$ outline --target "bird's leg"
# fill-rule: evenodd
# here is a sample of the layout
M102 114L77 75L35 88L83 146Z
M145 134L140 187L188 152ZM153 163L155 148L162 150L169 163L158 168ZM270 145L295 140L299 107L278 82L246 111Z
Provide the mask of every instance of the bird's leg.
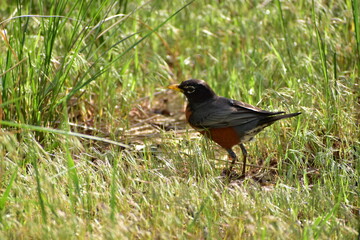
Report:
M237 159L237 158L236 154L231 150L233 149L226 149L229 155L232 160L232 161L229 168L229 172L231 172L234 165Z
M241 142L239 145L242 151L243 155L243 164L242 175L245 176L246 161L247 159L247 152L243 144Z
M235 153L233 152L231 148L230 149L226 149L229 155L229 158L231 158L231 164L229 168L228 169L226 168L222 171L221 175L224 176L226 176L229 180L229 178L233 178L236 174L232 172L232 169L237 159L237 157Z

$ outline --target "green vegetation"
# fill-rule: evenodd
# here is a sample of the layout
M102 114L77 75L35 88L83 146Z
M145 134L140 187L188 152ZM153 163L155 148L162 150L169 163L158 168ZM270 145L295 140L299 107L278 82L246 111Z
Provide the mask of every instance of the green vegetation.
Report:
M0 239L337 239L357 239L360 229L359 181L360 177L360 89L359 85L360 51L359 4L357 0L333 1L240 1L236 0L218 1L123 1L108 0L96 1L66 0L26 1L3 1L0 6L0 227ZM227 161L226 151L200 136L185 124L183 113L184 97L168 90L166 86L189 78L205 79L219 95L237 99L272 111L303 112L300 116L277 123L260 134L254 142L246 144L249 155L248 179L228 183L219 176Z

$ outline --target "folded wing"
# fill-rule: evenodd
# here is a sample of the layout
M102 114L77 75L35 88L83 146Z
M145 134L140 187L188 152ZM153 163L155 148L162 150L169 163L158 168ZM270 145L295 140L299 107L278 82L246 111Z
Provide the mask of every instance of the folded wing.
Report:
M242 102L229 99L223 97L219 97L210 103L206 103L206 109L202 109L202 111L193 111L193 114L190 116L189 121L192 126L199 128L212 128L233 127L240 126L248 123L254 121L260 121L275 115L283 113L284 112L272 112L266 111L248 104Z

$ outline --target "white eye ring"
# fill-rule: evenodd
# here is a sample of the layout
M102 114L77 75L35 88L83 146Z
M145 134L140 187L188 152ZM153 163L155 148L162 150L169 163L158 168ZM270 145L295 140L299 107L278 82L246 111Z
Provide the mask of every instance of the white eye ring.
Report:
M195 87L193 86L185 86L184 88L186 91L186 93L190 94L194 92L195 92Z

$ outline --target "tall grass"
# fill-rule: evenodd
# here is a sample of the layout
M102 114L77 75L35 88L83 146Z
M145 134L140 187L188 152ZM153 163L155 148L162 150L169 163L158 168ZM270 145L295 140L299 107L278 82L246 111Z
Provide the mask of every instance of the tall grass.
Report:
M0 238L5 239L176 239L181 238L200 239L355 239L359 234L359 194L357 186L360 173L359 90L358 82L359 64L359 30L358 1L331 2L305 1L156 1L22 1L7 1L0 9L1 42L0 47L0 161ZM268 110L301 111L301 116L275 124L260 134L255 141L247 144L249 155L248 178L243 181L226 182L219 175L227 163L226 152L210 141L202 138L184 124L183 97L165 90L166 85L188 78L205 79L218 94L253 104Z
M358 56L357 61L358 66L357 64L358 70L360 67L360 31L359 26L359 5L357 0L353 0L351 1L352 5L353 21L354 22L355 36L356 41L357 55Z

